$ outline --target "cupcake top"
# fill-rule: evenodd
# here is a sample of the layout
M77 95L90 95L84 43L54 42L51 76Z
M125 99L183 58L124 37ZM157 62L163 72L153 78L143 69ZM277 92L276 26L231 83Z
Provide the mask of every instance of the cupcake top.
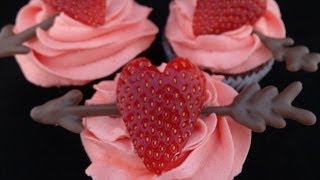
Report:
M107 116L93 117L84 119L84 130L81 135L82 141L85 149L92 163L85 172L94 179L175 179L231 179L241 172L242 166L249 150L251 135L250 130L239 124L229 117L222 117L211 114L212 115L197 118L193 132L183 149L180 157L183 157L176 166L167 169L161 173L157 174L147 169L141 158L140 159L135 149L129 133L122 118L118 118ZM204 106L215 105L226 105L230 104L237 93L231 88L221 82L221 79L212 77L205 75L206 81L206 98L204 102ZM97 104L112 103L117 101L116 87L120 77L116 77L114 81L104 81L94 86L97 91L91 99L87 101L87 105ZM165 63L158 69L163 70L165 66Z
M251 137L250 129L256 132L263 132L267 125L276 128L283 128L287 125L285 119L291 119L306 125L313 125L316 121L315 115L310 111L292 106L292 102L302 89L302 84L298 82L292 83L281 92L271 86L261 89L258 84L253 84L247 87L238 95L233 89L221 82L222 77L205 74L199 68L183 58L177 58L157 68L153 66L147 58L139 58L129 63L114 80L104 81L95 86L96 92L92 98L86 102L86 106L78 106L83 97L81 91L74 90L61 97L34 108L31 112L31 116L35 121L47 124L59 125L75 133L80 133L83 145L92 163L85 172L94 179L226 179L233 179L241 170L249 149Z
M183 0L174 0L170 6L170 14L167 23L165 35L174 51L178 56L187 58L200 67L215 73L234 74L245 72L265 63L272 58L272 54L263 44L257 35L252 32L257 31L271 37L280 38L285 37L285 29L278 6L274 0L256 1L260 3L265 3L265 9L255 21L241 24L236 24L234 29L231 28L217 33L212 32L208 34L198 32L200 28L195 28L194 24L195 17L202 13L202 6L197 6L200 1L206 1L204 0L191 0L187 1ZM226 5L225 10L232 9ZM237 4L233 7L231 8L237 9ZM210 8L215 8L215 6L210 6ZM235 18L240 15L235 14ZM244 1L249 4L250 2ZM218 4L220 2L214 2Z
M150 46L153 41L158 30L156 26L148 19L151 9L138 4L133 0L105 0L106 6L103 19L98 21L96 25L89 24L82 20L77 20L67 12L62 12L57 16L53 25L48 31L38 29L36 33L36 38L29 40L26 44L32 51L26 55L16 55L16 58L26 78L33 83L42 86L81 85L93 80L107 76L112 74L125 64ZM44 20L57 12L56 7L46 1L40 0L31 0L28 4L21 9L16 19L15 32L18 33ZM85 5L87 1L80 2ZM103 12L103 9L98 10Z

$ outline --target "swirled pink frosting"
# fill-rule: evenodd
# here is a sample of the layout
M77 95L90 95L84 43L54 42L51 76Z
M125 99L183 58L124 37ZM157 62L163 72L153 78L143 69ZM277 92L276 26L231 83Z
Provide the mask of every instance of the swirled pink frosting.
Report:
M265 35L272 37L279 38L285 37L285 27L281 17L280 11L278 6L274 0L267 0L267 9L263 16L253 25L245 25L238 29L218 35L208 35L194 36L192 24L194 12L197 4L197 0L174 0L170 6L170 14L168 19L165 33L168 40L174 51L178 56L188 58L195 64L202 68L204 68L216 73L235 74L245 72L265 63L272 58L272 54L261 42L257 35L253 34L253 31L257 31L261 32Z
M129 180L144 179L148 180L152 179L157 180L186 179L203 179L201 180L217 179L221 180L232 179L240 173L249 149L251 138L251 134L250 130L237 123L232 119L228 117L222 117L212 114L206 117L200 117L197 121L193 134L184 148L182 153L188 153L187 158L177 167L158 175L154 174L147 170L142 161L135 152L134 148L124 124L121 118L103 117L94 117L84 119L84 125L85 129L82 133L81 136L84 147L92 163L85 172L95 180L103 180L107 179L114 180L120 180L124 179ZM205 105L213 105L217 106L230 104L237 93L233 89L221 82L221 78L211 77L207 75L207 92L208 96ZM116 102L116 91L117 77L114 81L104 81L95 86L96 92L93 97L86 103L91 104L113 103Z
M152 9L138 4L133 0L107 0L107 6L105 20L105 24L96 28L88 26L77 21L62 13L56 18L53 26L47 31L37 30L35 38L25 44L33 50L28 55L17 55L16 58L26 78L33 83L39 85L43 86L82 85L90 81L110 75L150 46L154 39L158 29L152 22L147 19ZM21 9L16 19L15 32L20 32L44 20L56 12L41 0L31 0L28 4Z

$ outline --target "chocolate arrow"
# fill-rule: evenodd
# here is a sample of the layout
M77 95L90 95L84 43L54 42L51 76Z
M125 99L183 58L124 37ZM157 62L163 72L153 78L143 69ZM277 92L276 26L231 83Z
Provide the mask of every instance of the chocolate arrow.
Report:
M279 39L275 38L268 37L259 32L255 32L259 37L262 42L272 53L274 57L277 61L285 61L287 69L290 71L295 72L301 70L301 69L308 72L313 72L317 71L318 67L318 63L320 62L320 54L318 53L310 53L308 48L305 46L293 46L294 44L294 40L290 38Z
M72 90L60 98L54 99L40 106L33 108L31 112L31 117L36 121L43 124L58 125L72 132L76 133L80 133L83 129L81 121L83 117L97 116L121 116L118 110L116 104L97 105L85 106L77 105L83 100L83 95L81 91L77 90Z
M0 35L0 58L12 56L16 54L25 54L29 52L30 50L29 48L23 45L23 43L32 38L35 36L36 30L37 28L41 28L45 30L49 29L53 24L56 15L55 15L34 26L27 29L18 34L14 34L13 29L13 25L8 25L2 28Z
M316 121L316 116L312 112L292 106L291 104L293 101L302 90L302 84L299 82L295 82L291 84L280 93L279 94L277 88L273 86L269 86L262 89L260 87L257 83L252 84L244 88L237 97L236 97L231 105L223 107L209 107L204 109L202 113L208 114L213 112L219 115L226 115L230 116L238 122L246 126L256 132L263 132L266 128L267 125L276 128L284 128L286 124L285 118L293 120L305 125L313 125Z
M316 116L310 111L291 106L291 103L302 90L302 85L299 81L291 84L280 93L278 91L274 86L270 86L263 89L262 90L258 84L252 84L248 86L236 97L231 105L221 107L205 107L202 111L202 117L214 113L223 116L230 116L239 123L244 125L256 132L263 132L266 128L267 125L275 128L284 128L286 124L285 118L291 119L305 125L313 125L316 121ZM95 105L81 106L77 105L81 102L83 96L81 92L77 90L72 90L62 97L52 100L40 106L33 108L31 112L31 117L36 121L44 124L59 125L66 129L75 133L79 133L83 130L82 123L82 117L105 116L121 116L116 104Z

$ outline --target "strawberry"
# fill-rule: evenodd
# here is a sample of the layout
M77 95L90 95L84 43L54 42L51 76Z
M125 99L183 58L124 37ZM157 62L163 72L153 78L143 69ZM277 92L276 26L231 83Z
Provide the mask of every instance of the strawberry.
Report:
M117 96L118 106L134 146L138 155L142 160L148 170L157 174L161 174L164 171L175 167L180 163L183 156L181 152L193 131L193 128L204 104L206 88L206 80L202 71L185 59L177 58L171 61L168 64L164 72L160 72L156 67L152 65L148 59L140 58L129 63L122 71L117 86Z
M106 5L106 0L45 0L43 1L57 10L63 12L74 19L79 21L87 25L91 26L96 27L105 23Z
M194 15L193 24L193 30L195 35L219 34L239 28L244 25L248 24L252 25L259 20L261 16L265 13L266 9L266 0L198 0L197 3Z

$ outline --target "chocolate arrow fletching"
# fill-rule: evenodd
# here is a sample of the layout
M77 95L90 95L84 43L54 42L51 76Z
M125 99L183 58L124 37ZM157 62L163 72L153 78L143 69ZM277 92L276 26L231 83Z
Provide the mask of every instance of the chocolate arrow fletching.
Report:
M293 72L297 71L302 70L309 72L314 72L318 70L318 65L320 61L320 54L318 53L310 53L308 48L305 46L293 46L294 44L294 40L290 38L279 39L275 38L268 37L259 32L255 32L263 43L272 53L274 57L277 61L285 61L288 70Z
M311 125L315 124L316 120L316 116L311 112L307 110L298 108L291 105L292 102L301 91L302 90L302 86L300 82L295 82L291 84L279 94L277 89L273 86L269 86L262 89L260 87L258 84L252 84L248 86L235 98L233 103L229 106L223 107L225 109L221 112L226 112L229 114L224 114L230 116L235 119L239 123L244 125L256 132L263 132L266 128L266 126L270 126L276 128L284 128L286 125L285 117L286 118L293 120L305 125Z

